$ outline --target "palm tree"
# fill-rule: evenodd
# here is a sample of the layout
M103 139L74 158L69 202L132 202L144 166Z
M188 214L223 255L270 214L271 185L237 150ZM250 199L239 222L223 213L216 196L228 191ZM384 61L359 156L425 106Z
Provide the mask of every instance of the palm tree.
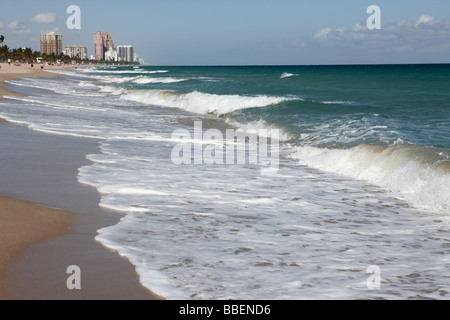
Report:
M34 60L33 52L31 48L26 48L23 52L25 60L28 62L30 62Z
M9 56L9 49L7 45L3 45L5 46L0 46L0 61L2 60L6 60Z
M4 37L2 34L0 37L0 43L3 43L5 38Z

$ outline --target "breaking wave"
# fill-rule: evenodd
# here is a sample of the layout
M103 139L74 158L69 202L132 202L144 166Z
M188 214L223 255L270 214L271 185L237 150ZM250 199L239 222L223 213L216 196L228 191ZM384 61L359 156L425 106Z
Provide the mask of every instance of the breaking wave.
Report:
M320 148L312 146L297 146L290 157L305 165L324 171L345 175L361 180L365 180L388 189L396 193L406 201L419 208L445 214L450 212L450 164L450 156L447 149L442 149L405 144L400 140L389 146L377 146L364 144L348 149L340 149Z
M280 80L281 79L292 77L296 77L300 75L297 74L294 74L285 72L286 73L284 73L280 76Z
M176 91L164 90L142 90L138 91L132 91L121 96L120 98L148 104L180 108L192 112L202 114L212 114L221 115L242 109L258 107L265 107L271 105L275 105L285 101L296 100L302 100L299 98L291 98L262 95L252 96L230 95L224 95L210 94L196 91L188 93L181 93Z

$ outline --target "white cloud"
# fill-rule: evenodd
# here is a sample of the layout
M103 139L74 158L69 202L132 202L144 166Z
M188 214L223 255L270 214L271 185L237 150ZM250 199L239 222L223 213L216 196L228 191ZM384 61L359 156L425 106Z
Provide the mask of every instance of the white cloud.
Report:
M17 20L15 20L13 21L7 25L7 28L10 29L18 29L19 27L19 21Z
M422 15L417 21L415 25L416 29L419 25L424 24L432 24L440 22L438 21L433 17L429 15Z
M342 28L330 29L332 28L325 28L312 35L314 39L322 44L337 47L352 47L356 49L372 48L385 51L399 52L432 50L430 51L450 50L450 20L438 20L429 15L423 15L416 21L409 21L403 20L399 22L384 25L380 30L369 30L366 25L365 21L356 24L351 28L346 29Z
M315 40L316 39L321 40L326 39L329 33L333 31L332 30L331 28L324 28L319 31L313 36Z
M35 15L37 16L32 17L30 21L34 23L41 24L48 24L53 23L56 21L57 17L56 13L50 12L46 13L42 13Z
M58 25L57 27L47 30L44 32L42 33L49 33L53 32L57 34L61 33L60 32L60 28Z
M353 31L356 32L363 31L367 29L367 26L362 23L357 23L359 24L355 24L352 28Z
M11 32L15 35L23 35L30 34L31 32L31 30L27 27L21 24L18 20L14 20L7 25L7 28L11 30Z

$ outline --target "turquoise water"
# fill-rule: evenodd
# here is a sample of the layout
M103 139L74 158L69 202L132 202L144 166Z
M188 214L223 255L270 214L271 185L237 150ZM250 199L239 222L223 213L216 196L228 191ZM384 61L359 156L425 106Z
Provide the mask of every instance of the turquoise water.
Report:
M95 138L100 140L100 153L87 156L93 163L79 169L78 181L95 187L102 194L100 206L127 212L116 226L99 230L97 240L107 247L116 250L134 264L144 286L169 299L365 299L448 298L450 290L449 270L450 154L450 65L394 65L390 66L296 66L184 67L166 66L83 68L69 72L61 79L22 79L9 85L28 87L33 95L0 102L0 117L46 132ZM264 172L262 164L177 164L173 162L173 152L181 142L172 134L178 130L191 133L195 121L203 123L203 130L232 128L251 137L267 128L280 132L278 170ZM193 147L226 149L229 142L197 139L189 141ZM381 271L381 288L374 289L367 285L373 265Z

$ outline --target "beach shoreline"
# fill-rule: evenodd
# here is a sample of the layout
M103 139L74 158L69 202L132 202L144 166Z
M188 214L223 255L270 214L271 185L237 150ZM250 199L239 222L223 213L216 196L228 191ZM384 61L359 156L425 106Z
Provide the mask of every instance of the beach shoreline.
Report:
M159 300L163 299L141 285L134 267L128 260L109 250L96 241L97 230L117 223L124 214L100 208L99 203L100 196L94 188L82 185L77 180L77 170L82 166L87 164L86 155L99 152L97 140L47 134L31 130L25 126L12 123L0 117L0 147L2 151L1 157L0 175L2 179L0 186L0 250L2 254L0 261L0 300L102 300L106 299L117 300L133 299L138 300ZM30 65L16 66L3 64L0 73L0 99L10 96L24 96L26 92L10 91L5 81L13 81L20 78L33 77L58 78L61 74L43 71L36 65L33 70ZM82 290L69 290L66 285L67 268L72 265L79 265L82 272ZM73 67L44 66L47 71L67 70Z
M62 75L54 72L46 72L49 71L54 71L69 70L73 69L73 66L62 66L52 65L44 66L44 69L41 69L39 65L31 66L27 64L23 64L19 66L11 65L7 63L0 63L0 99L5 99L5 96L24 96L24 95L13 92L9 90L5 89L5 81L16 81L21 78L34 78L38 77L53 78L57 78Z

